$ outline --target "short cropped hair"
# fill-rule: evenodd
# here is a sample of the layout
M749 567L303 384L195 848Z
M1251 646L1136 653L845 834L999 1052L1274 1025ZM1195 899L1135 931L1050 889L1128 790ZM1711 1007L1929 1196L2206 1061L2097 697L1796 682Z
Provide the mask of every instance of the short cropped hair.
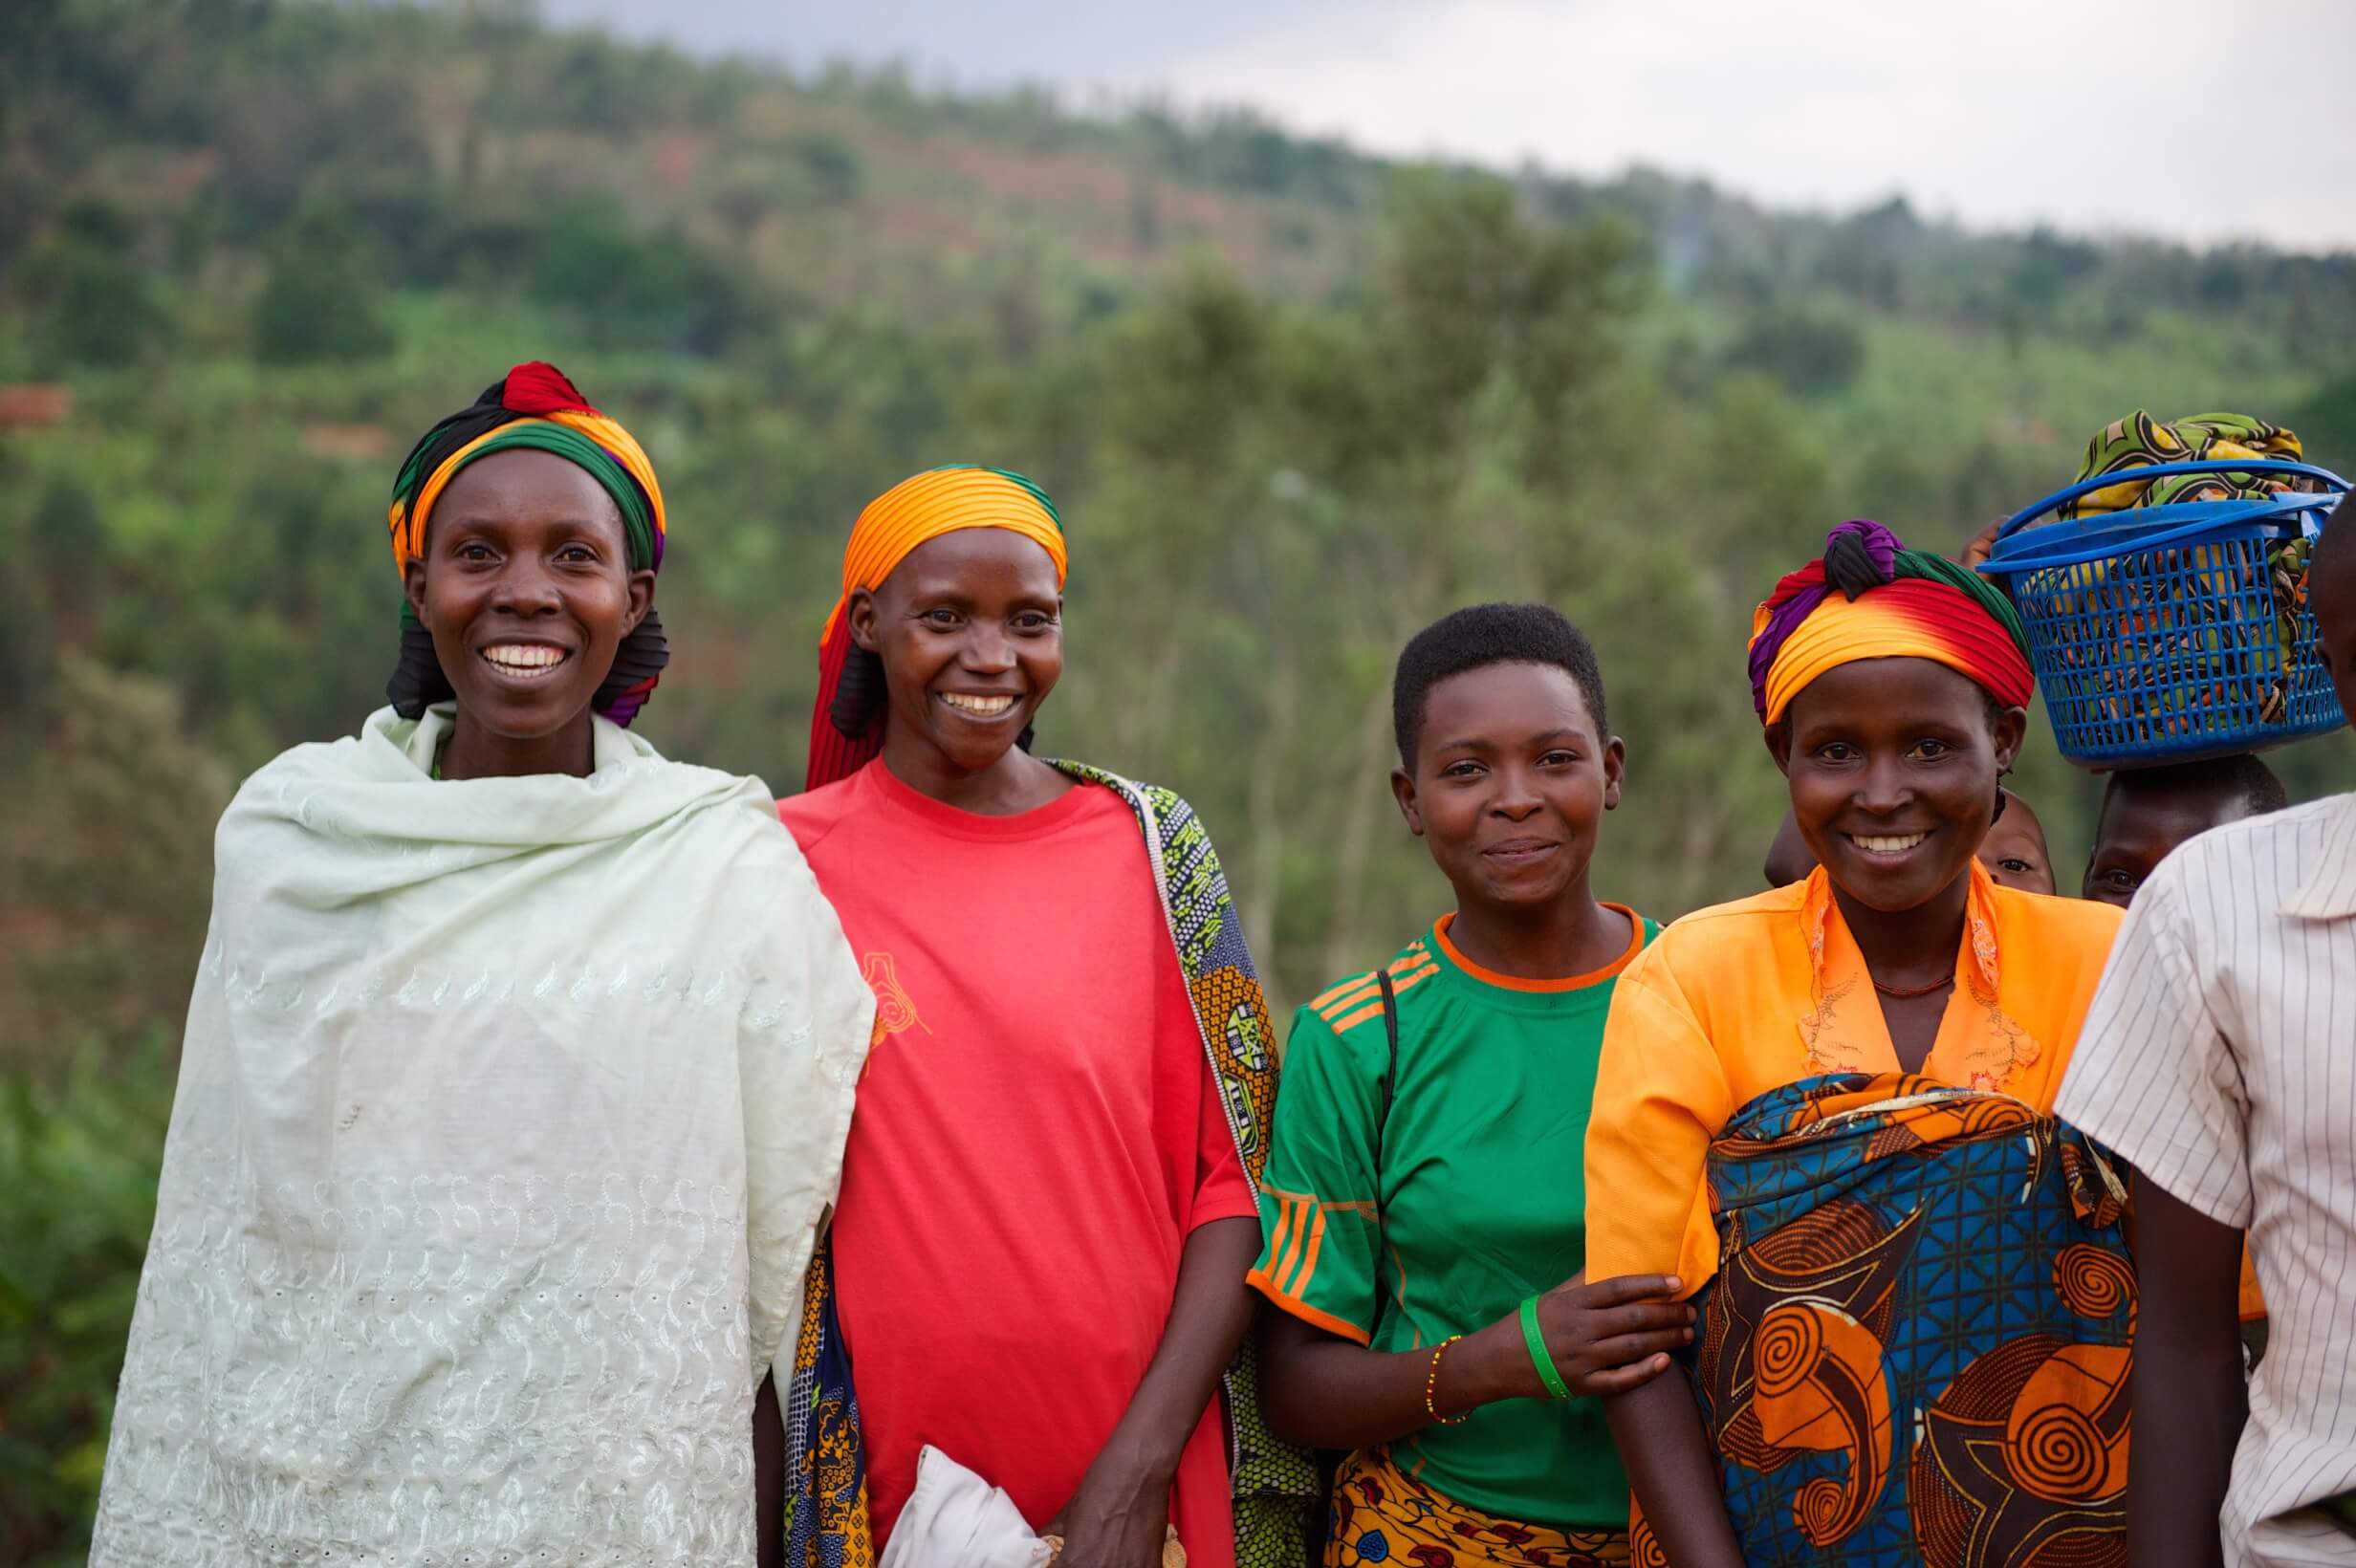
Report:
M1447 615L1415 635L1401 651L1394 677L1392 698L1395 735L1403 767L1413 770L1429 692L1436 685L1451 677L1497 664L1520 663L1555 665L1569 674L1578 686L1601 740L1609 740L1604 689L1595 651L1585 636L1555 609L1544 604L1497 602L1466 607Z
M2289 803L2287 793L2279 776L2257 754L2241 753L2215 759L2113 772L2105 789L2104 809L2122 795L2159 793L2205 795L2214 800L2221 811L2237 811L2244 816L2261 816L2285 809Z

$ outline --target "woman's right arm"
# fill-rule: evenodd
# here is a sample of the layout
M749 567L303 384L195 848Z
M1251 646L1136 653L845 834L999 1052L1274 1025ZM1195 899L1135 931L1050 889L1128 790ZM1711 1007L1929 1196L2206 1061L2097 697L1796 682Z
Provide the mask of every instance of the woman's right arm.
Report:
M1606 1026L1586 1144L1588 1266L1602 1273L1664 1268L1682 1276L1690 1292L1717 1270L1717 1237L1703 1187L1710 1142L1733 1115L1734 1098L1715 1046L1672 969L1666 943L1655 943L1618 979ZM1689 1378L1682 1368L1604 1400L1605 1415L1644 1516L1669 1562L1677 1568L1741 1568L1742 1559L1724 1501L1717 1456Z
M1725 1504L1716 1454L1703 1425L1700 1409L1685 1372L1680 1368L1627 1392L1604 1398L1605 1416L1637 1501L1667 1562L1677 1568L1744 1568Z
M2214 1568L2224 1559L2217 1522L2248 1409L2236 1312L2244 1232L2212 1219L2139 1175L2127 1219L2131 1247L2141 1280L2130 1390L2135 1415L2133 1458L2127 1492L2129 1559L2141 1568Z
M1402 1438L1432 1423L1501 1400L1548 1398L1516 1315L1501 1318L1440 1351L1435 1376L1433 1350L1379 1353L1278 1310L1262 1314L1260 1372L1265 1412L1276 1434L1305 1446L1342 1449L1365 1448ZM1573 1396L1609 1395L1642 1386L1669 1366L1668 1352L1691 1341L1691 1309L1672 1298L1677 1281L1660 1275L1587 1283L1578 1278L1540 1297L1539 1319L1550 1355Z

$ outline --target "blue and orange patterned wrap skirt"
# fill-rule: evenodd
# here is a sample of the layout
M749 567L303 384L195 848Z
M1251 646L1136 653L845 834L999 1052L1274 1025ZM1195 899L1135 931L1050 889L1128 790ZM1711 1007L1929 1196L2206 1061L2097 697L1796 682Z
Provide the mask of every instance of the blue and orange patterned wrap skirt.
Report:
M2123 1231L2125 1187L2102 1151L2073 1129L2010 1097L1901 1075L1839 1074L1807 1078L1748 1103L1712 1147L1707 1178L1722 1241L1720 1271L1705 1289L1689 1366L1720 1457L1726 1503L1747 1564L1952 1568L2123 1568L2135 1280ZM1639 1565L1666 1561L1640 1517L1630 1546Z

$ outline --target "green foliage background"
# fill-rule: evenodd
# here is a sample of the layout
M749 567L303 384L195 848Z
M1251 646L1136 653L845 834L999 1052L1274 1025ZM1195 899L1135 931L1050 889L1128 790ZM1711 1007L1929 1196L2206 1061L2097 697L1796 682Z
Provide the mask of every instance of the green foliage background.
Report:
M0 10L0 383L69 388L66 417L0 422L0 759L12 784L0 855L0 1560L78 1561L167 1110L173 1042L209 898L209 826L238 775L292 741L348 732L378 701L396 642L382 497L407 442L521 358L552 358L640 435L660 466L675 526L661 591L675 664L641 726L670 753L797 782L821 622L857 507L916 468L978 460L1033 473L1057 496L1071 529L1070 671L1041 725L1041 745L1179 787L1205 814L1280 999L1387 954L1446 894L1388 805L1387 669L1404 636L1448 607L1491 597L1551 599L1599 643L1633 780L1602 851L1599 885L1663 917L1752 889L1780 801L1740 673L1751 605L1840 518L1871 514L1937 548L2068 480L2088 434L2129 410L2246 409L2293 423L2323 461L2356 468L2356 257L1956 231L1894 202L1844 217L1770 213L1707 186L1639 171L1608 183L1387 164L1236 115L1069 114L1043 91L950 100L884 73L710 64L538 26L522 5L340 6L236 0L20 0ZM2082 864L2095 787L2045 749L2016 778L2042 812L2065 885ZM2348 751L2335 740L2280 758L2301 796L2348 783Z

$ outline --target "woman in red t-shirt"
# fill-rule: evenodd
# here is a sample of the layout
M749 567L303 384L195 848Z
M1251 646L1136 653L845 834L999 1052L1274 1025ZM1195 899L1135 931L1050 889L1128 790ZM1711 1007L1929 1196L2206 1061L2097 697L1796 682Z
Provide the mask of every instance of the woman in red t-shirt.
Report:
M780 805L880 1000L876 1040L862 1084L832 1234L832 1306L851 1363L878 1550L909 1496L919 1451L929 1445L1008 1492L1035 1529L1063 1536L1076 1565L1146 1568L1173 1526L1194 1568L1224 1568L1264 1541L1298 1552L1300 1515L1280 1506L1314 1487L1308 1457L1272 1443L1231 1382L1232 1448L1214 1394L1242 1351L1254 1303L1243 1278L1258 1249L1255 1194L1275 1070L1266 1009L1206 835L1175 795L1028 753L1029 725L1060 676L1064 542L1055 508L1028 479L985 468L917 474L871 503L853 529L840 600L824 633L807 793ZM829 1445L805 1435L823 1471Z

